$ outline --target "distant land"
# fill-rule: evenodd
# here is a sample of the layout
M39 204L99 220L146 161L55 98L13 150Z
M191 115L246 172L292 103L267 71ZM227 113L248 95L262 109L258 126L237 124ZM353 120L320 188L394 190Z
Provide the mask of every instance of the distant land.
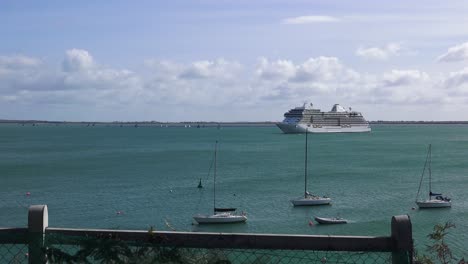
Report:
M238 126L275 126L276 122L265 121L257 122L226 122L204 121L193 121L171 122L149 121L114 121L110 122L90 121L57 121L35 120L12 120L0 119L0 124L4 124L35 125L77 125L94 126L98 125L113 126L144 126L177 127L197 127Z
M34 125L78 125L93 126L97 125L116 126L157 126L164 127L168 126L175 127L202 127L233 126L261 126L263 127L274 126L279 122L269 121L247 122L242 121L234 122L199 121L164 122L156 121L117 121L107 122L85 121L57 121L35 120L16 120L0 119L0 124L12 124L27 125L25 124ZM369 121L371 125L388 124L421 125L440 124L444 125L461 124L468 124L468 121L387 121L380 120L376 121Z

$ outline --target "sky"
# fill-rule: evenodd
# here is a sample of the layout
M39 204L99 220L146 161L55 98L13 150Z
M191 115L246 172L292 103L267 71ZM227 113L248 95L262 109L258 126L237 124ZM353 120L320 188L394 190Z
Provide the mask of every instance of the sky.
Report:
M0 119L31 119L67 121L281 121L286 110L310 101L316 107L329 112L335 102L361 112L369 120L468 120L468 1L361 1L321 0L257 1L248 0L158 1L46 1L0 0Z

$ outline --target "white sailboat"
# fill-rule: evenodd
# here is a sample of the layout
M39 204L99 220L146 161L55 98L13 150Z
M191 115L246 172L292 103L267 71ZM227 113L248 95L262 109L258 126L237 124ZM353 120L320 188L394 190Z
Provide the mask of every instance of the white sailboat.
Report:
M440 208L451 207L451 199L442 195L441 193L432 193L432 172L431 167L432 159L431 155L432 149L431 144L429 144L428 152L422 174L416 198L416 203L420 209L427 208ZM418 199L422 184L424 176L426 169L428 166L429 180L429 196L427 200L418 201Z
M235 223L244 222L248 219L244 214L240 215L235 214L236 208L216 208L216 187L217 165L217 146L218 142L216 141L215 147L214 158L214 177L213 200L213 214L209 215L203 215L201 214L193 216L193 219L199 224L212 224L231 223Z
M294 206L305 206L322 205L326 205L330 204L331 200L332 199L328 197L324 197L312 194L307 191L307 171L308 149L308 134L306 129L305 137L306 135L305 148L305 172L304 197L300 197L292 200L291 201Z

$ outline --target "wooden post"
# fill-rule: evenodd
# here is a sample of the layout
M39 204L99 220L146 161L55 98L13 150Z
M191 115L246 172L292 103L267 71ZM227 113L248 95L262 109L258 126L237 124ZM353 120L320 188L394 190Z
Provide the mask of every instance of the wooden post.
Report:
M410 219L408 215L400 215L398 216L393 216L391 223L391 236L393 241L392 264L411 264L413 256L413 248L412 227Z
M48 226L48 214L47 205L33 205L29 207L28 218L28 231L29 241L28 252L29 256L28 258L30 264L42 264L47 262L46 258L44 244L44 236L45 230Z

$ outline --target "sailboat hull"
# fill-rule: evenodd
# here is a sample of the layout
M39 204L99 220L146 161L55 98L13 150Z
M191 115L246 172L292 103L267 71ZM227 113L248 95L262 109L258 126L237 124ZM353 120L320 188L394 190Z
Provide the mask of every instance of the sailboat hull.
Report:
M432 199L434 200L428 200L424 201L416 202L419 208L423 209L426 208L444 208L451 207L451 202L449 201L438 200Z
M214 215L198 215L193 217L195 221L199 224L216 224L235 223L239 223L247 221L247 217L243 215L222 214L216 214Z
M331 198L315 197L308 198L310 197L306 198L300 198L291 200L291 203L295 206L310 206L323 205L327 205L331 203Z

